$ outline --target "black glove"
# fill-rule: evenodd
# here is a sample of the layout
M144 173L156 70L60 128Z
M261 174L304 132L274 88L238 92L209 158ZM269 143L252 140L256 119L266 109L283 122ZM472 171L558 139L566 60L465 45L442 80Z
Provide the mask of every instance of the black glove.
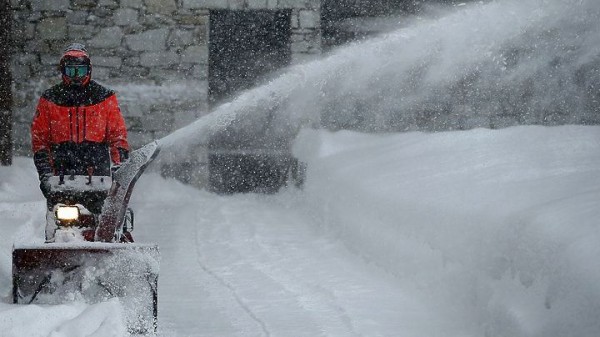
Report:
M50 163L50 158L49 153L45 150L41 150L35 153L34 154L34 162L41 181L42 175L48 174L51 174L53 171L52 167Z
M119 165L112 165L110 169L111 173L111 177L115 175L114 174L118 171L121 166Z
M129 151L125 149L121 148L118 148L119 155L120 159L120 164L113 164L111 167L111 176L115 176L114 175L119 169L122 163L129 159Z
M119 155L120 159L121 164L129 158L129 151L125 149L121 148L118 148Z
M39 176L40 184L40 189L42 192L45 198L48 199L51 188L49 181L49 178L53 176L51 173L44 173L46 174L42 174Z

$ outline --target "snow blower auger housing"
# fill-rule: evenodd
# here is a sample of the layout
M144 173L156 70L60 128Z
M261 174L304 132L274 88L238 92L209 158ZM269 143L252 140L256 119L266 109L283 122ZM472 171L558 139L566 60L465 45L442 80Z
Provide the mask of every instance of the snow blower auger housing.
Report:
M129 332L145 334L156 331L158 306L157 298L159 263L158 245L133 243L124 236L124 226L128 218L128 205L132 190L137 180L159 151L159 143L153 142L131 153L129 158L111 177L83 176L51 177L51 190L49 201L53 207L56 228L53 242L40 244L16 243L13 247L13 302L17 304L58 304L73 301L83 301L87 303L96 303L117 297L123 305L125 319ZM100 212L87 205L98 197L101 201Z

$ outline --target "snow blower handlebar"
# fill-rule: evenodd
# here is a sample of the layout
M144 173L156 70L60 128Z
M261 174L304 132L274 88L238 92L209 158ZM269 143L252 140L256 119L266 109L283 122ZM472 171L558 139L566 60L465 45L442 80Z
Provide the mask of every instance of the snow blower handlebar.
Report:
M123 223L131 194L135 184L148 165L154 160L160 151L159 143L155 141L131 153L128 160L121 165L113 174L113 178L112 185L107 197L104 202L95 236L95 241L104 242L119 242L122 231Z

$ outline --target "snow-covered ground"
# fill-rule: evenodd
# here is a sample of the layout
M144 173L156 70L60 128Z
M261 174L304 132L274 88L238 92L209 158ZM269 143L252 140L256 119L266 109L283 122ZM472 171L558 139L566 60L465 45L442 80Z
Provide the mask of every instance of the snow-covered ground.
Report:
M136 213L136 240L159 243L162 255L159 283L159 336L514 336L600 336L600 207L600 128L579 126L547 127L528 126L497 130L482 129L438 133L368 134L304 130L295 141L294 153L309 164L305 190L289 188L275 195L256 194L220 196L167 180L151 172L141 178L131 201ZM126 336L118 299L94 305L72 303L56 306L10 305L11 245L17 239L42 240L44 203L38 189L33 164L30 158L16 158L14 166L0 169L0 337L45 336Z

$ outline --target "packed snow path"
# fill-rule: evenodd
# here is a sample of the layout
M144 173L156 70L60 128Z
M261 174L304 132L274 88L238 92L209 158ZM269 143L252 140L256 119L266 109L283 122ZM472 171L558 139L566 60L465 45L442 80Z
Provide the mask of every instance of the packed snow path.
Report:
M153 185L153 189L170 190L151 203L146 200L137 221L145 224L152 223L145 232L161 233L157 238L162 251L162 262L159 297L161 330L168 336L300 336L392 336L403 330L405 335L417 335L424 327L410 334L412 327L406 322L422 322L434 319L435 309L420 303L398 288L394 278L353 255L341 245L323 235L306 212L297 206L298 191L289 191L277 196L245 195L216 197L215 195L182 186L173 191L171 184L162 188ZM189 194L194 196L182 198L180 203L168 203L173 198ZM165 210L161 205L169 205Z

